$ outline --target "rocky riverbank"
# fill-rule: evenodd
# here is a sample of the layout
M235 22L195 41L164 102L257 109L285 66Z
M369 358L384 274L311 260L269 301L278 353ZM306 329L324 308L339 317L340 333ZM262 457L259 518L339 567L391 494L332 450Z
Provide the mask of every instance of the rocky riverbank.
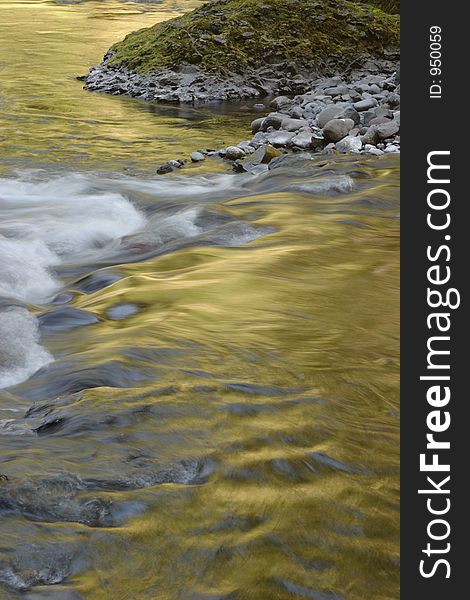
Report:
M361 69L352 72L348 78L339 76L317 80L306 93L292 97L280 96L273 99L270 104L274 111L253 121L251 125L251 137L227 148L215 149L201 149L191 154L189 161L201 162L207 158L231 161L235 171L259 172L267 168L271 161L288 153L298 152L319 153L362 153L379 156L384 153L400 153L400 73L398 64L383 61L377 62L368 61ZM158 174L168 173L183 167L186 161L182 158L164 163L158 168Z
M288 151L369 153L376 155L400 152L400 83L397 68L399 57L399 28L398 3L394 0L366 0L362 2L342 0L214 0L182 16L130 34L111 48L101 64L84 77L85 89L118 95L127 95L148 101L197 103L270 97L273 112L252 122L252 136L228 148L200 150L191 154L191 162L202 162L207 156L233 161L235 170L251 170ZM160 166L158 173L167 173L183 167L186 160L179 158Z
M100 64L83 77L86 89L116 95L126 95L154 102L177 102L198 103L211 101L243 99L281 94L305 93L319 76L331 76L338 72L347 73L369 59L397 59L399 46L399 17L377 7L378 0L355 2L343 0L213 0L186 14L133 33L111 48Z

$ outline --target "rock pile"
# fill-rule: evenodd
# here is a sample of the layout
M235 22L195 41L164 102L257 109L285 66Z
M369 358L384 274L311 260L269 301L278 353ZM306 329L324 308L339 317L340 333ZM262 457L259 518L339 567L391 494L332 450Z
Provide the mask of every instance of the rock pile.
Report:
M339 76L318 80L306 93L292 97L278 96L271 101L270 107L274 110L267 115L256 119L251 124L252 137L237 144L223 149L194 152L190 158L192 162L202 161L206 157L218 157L233 162L235 171L252 170L260 164L266 164L273 158L287 152L305 151L317 153L364 153L378 156L384 153L400 153L400 73L399 66L380 74L364 70L353 72L348 81ZM180 158L179 161L169 161L160 167L159 172L169 172L181 167L185 162ZM256 153L249 161L247 157Z

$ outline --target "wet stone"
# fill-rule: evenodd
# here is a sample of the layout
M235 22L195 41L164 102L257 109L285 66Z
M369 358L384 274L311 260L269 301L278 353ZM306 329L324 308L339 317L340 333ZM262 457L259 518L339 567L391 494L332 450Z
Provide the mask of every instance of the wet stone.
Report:
M53 330L65 330L73 328L97 323L99 320L96 316L88 312L70 307L64 307L43 314L39 316L40 327L44 329Z
M137 313L139 309L138 305L132 304L128 304L125 303L114 306L107 310L106 314L110 319L117 320L122 320L127 318Z

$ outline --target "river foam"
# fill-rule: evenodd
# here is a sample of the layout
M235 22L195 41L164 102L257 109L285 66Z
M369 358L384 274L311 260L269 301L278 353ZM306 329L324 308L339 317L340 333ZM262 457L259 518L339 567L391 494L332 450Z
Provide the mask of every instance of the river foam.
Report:
M144 178L73 173L54 175L38 170L19 172L14 177L0 178L0 341L2 345L0 356L0 387L8 387L22 382L54 359L41 345L38 321L28 310L29 305L46 308L73 281L97 267L141 260L159 253L175 251L189 244L217 244L229 246L247 243L263 234L249 224L237 220L225 211L214 210L210 206L229 190L235 194L237 190L233 174L212 177Z
M3 306L12 305L0 311L0 387L7 387L24 381L39 369L53 361L52 356L39 343L38 320L24 308L15 306L16 302L43 306L51 301L64 284L54 270L62 265L91 262L97 257L101 257L115 241L144 227L146 222L146 216L121 194L94 189L89 179L79 175L70 175L42 181L35 173L17 177L0 179L0 296Z
M276 168L254 176L250 174L175 175L171 177L136 177L90 173L53 174L40 170L22 171L9 178L0 178L0 307L10 307L1 314L0 329L2 348L0 371L0 387L11 386L24 381L38 370L52 361L50 353L40 345L38 321L27 309L31 304L35 313L39 307L49 311L51 302L68 297L60 293L98 268L139 261L194 245L238 246L251 242L273 229L256 227L234 216L226 201L277 192L327 196L349 193L355 185L348 173L334 174L325 164L296 157L295 161L302 160L304 168L298 176L285 165L286 159ZM41 316L43 326L49 321ZM83 323L92 322L82 318Z
M10 307L0 312L0 388L4 388L25 380L42 367L50 363L53 359L49 352L42 347L39 342L39 331L37 319L32 316L26 309L18 307Z

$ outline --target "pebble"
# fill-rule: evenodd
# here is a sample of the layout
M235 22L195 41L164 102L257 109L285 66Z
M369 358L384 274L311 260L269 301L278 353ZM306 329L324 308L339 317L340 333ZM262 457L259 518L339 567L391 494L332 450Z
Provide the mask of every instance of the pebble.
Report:
M336 149L341 153L358 153L362 148L363 144L361 138L357 136L348 135L338 142L336 144Z
M382 140L392 137L398 133L400 129L397 123L393 121L389 121L388 123L383 123L375 126L379 139Z
M157 172L158 175L166 174L172 172L173 172L174 168L172 166L169 162L166 162L158 167Z
M329 142L337 142L348 135L348 134L354 126L354 121L351 119L332 119L327 123L323 129L323 134L325 139Z
M265 120L265 116L261 118L255 119L251 124L251 130L253 134L254 134L260 130Z
M176 169L182 168L184 164L184 159L181 159L177 160L169 160L168 163L170 166Z
M298 119L302 118L304 114L304 110L299 106L295 106L291 109L290 110L290 114L292 118Z
M346 106L336 117L336 118L341 119L350 119L355 123L353 124L358 125L360 122L360 115L358 111L352 106Z
M218 150L208 151L205 155L223 158L233 162L234 171L264 172L273 158L288 156L286 149L293 149L299 156L302 151L307 150L330 154L335 152L356 154L362 152L369 155L378 156L400 152L400 87L395 74L391 75L392 70L388 67L388 75L380 74L379 69L375 63L371 63L368 75L366 65L354 73L360 73L347 83L338 76L318 81L308 91L293 98L284 95L274 98L269 105L273 111L252 121L251 126L252 138ZM162 174L171 172L182 167L185 159L169 160L158 168L157 173ZM204 153L199 151L190 155L191 162L202 162L205 158ZM252 106L256 110L266 109L265 104L257 103Z
M335 86L337 87L330 88L325 90L325 94L329 96L335 96L349 93L349 88L346 86Z
M275 131L267 134L267 141L275 147L287 146L295 136L295 134L291 132L283 131Z
M379 156L383 154L383 151L379 149L375 146L370 144L365 144L364 146L364 150L367 154Z
M250 154L254 152L256 148L251 145L249 140L246 141L240 142L238 145L239 148L243 150L245 154Z
M378 117L375 117L369 121L369 125L377 125L387 123L391 122L390 121L390 119L386 117L382 116Z
M264 120L261 129L262 131L266 131L269 127L273 127L275 129L279 129L283 120L286 119L286 115L277 113L270 113Z
M293 132L297 131L304 127L308 127L308 122L303 119L286 118L281 121L281 128L286 131Z
M320 112L317 118L317 122L319 127L323 128L330 120L334 118L341 113L344 109L344 104L334 104L327 107Z
M299 148L306 149L312 146L312 142L313 132L311 131L300 131L293 139L292 137L291 143L295 146Z
M230 146L225 149L227 150L226 151L225 158L229 160L236 160L241 158L245 156L245 152L240 148L236 146Z
M275 109L278 109L287 105L291 103L292 102L290 98L286 96L279 96L275 98L270 102L270 106Z
M246 159L242 161L235 161L233 168L236 172L256 172L256 169L262 165L267 165L275 158L282 156L281 152L272 146L267 144L262 146Z
M379 142L380 138L377 131L377 127L376 125L372 125L362 137L362 141L364 145L370 144L375 145Z
M371 97L372 98L367 98L358 102L354 103L353 107L357 112L366 111L377 106L377 101L376 99Z

